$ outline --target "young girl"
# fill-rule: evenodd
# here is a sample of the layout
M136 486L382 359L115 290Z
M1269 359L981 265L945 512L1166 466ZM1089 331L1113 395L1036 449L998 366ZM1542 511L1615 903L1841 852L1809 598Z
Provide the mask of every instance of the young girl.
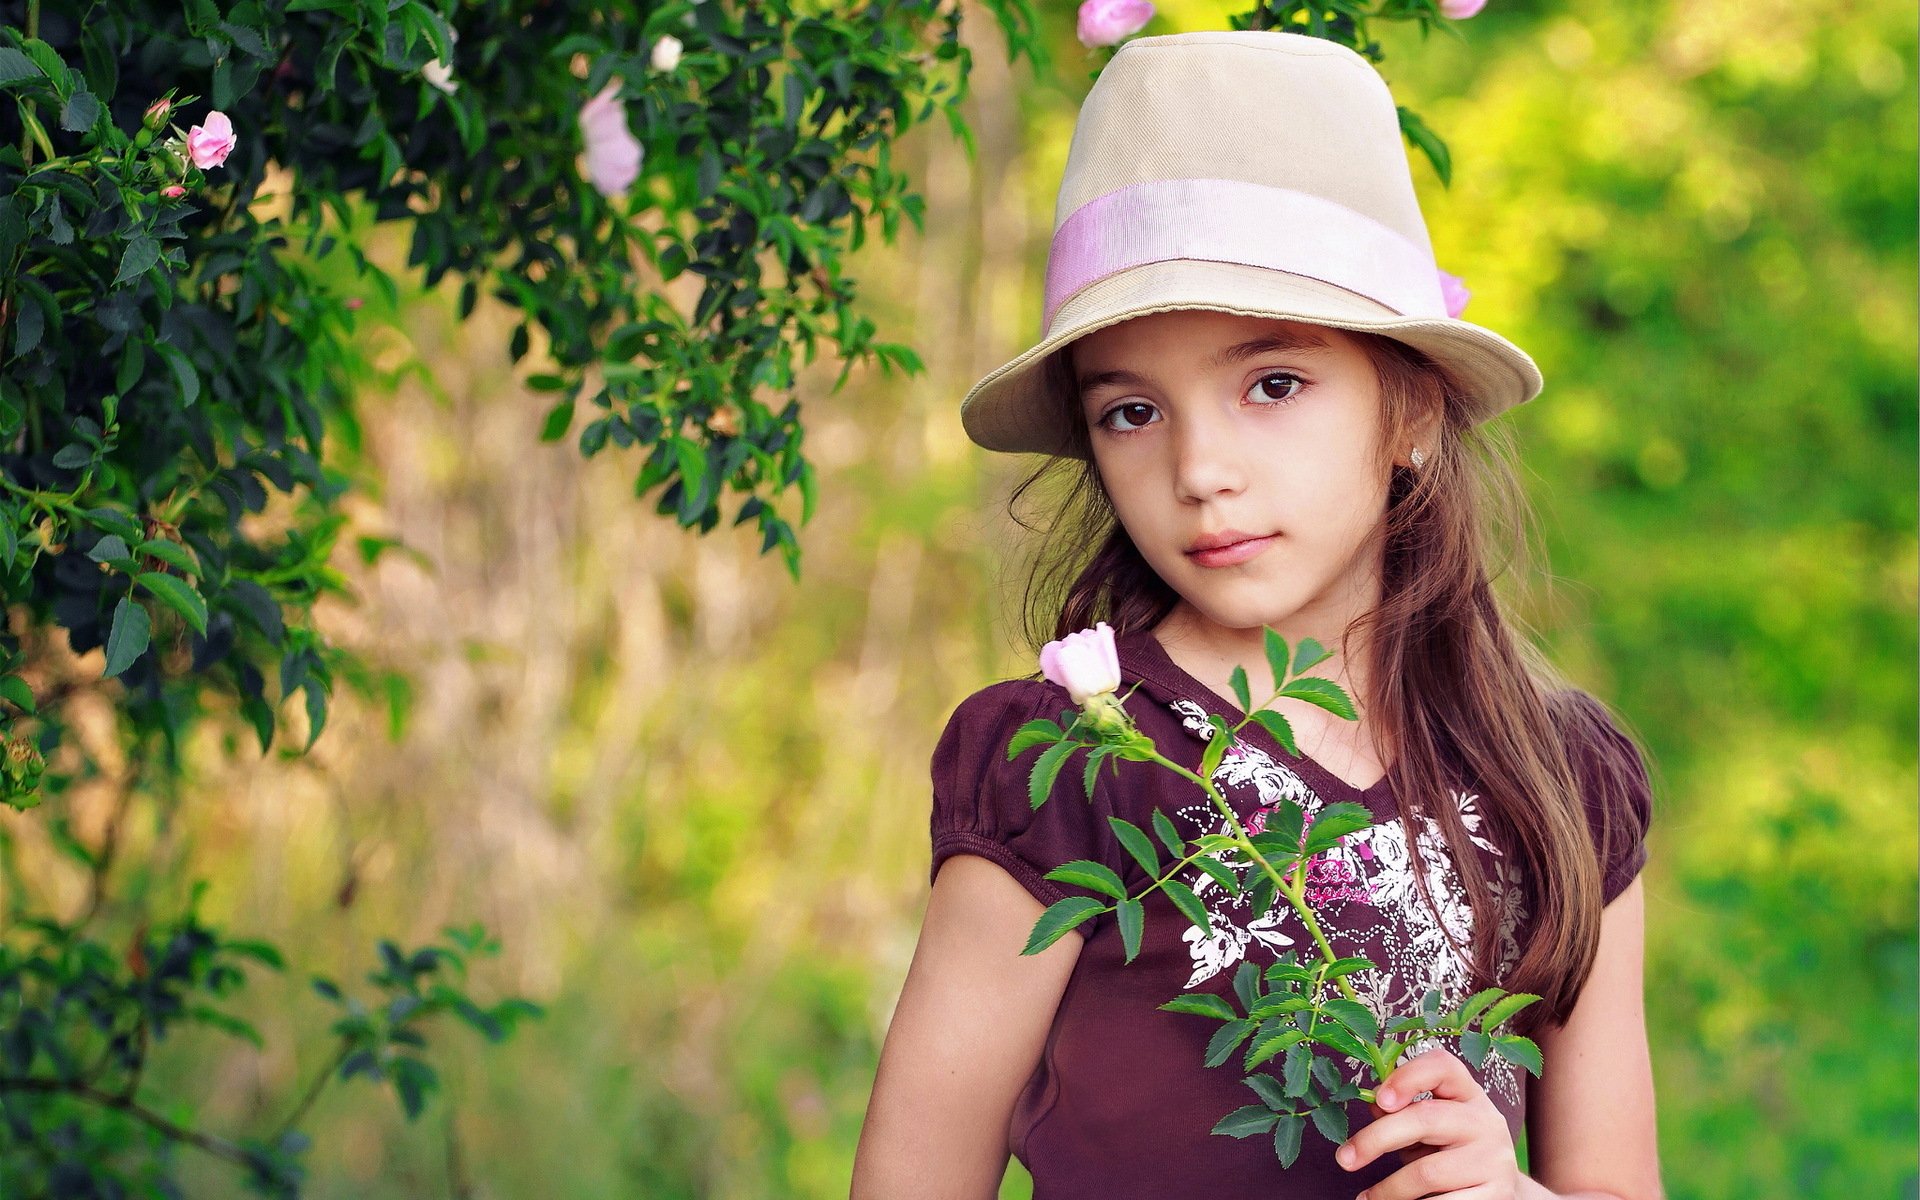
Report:
M1151 892L1141 952L1129 963L1111 915L1095 916L1035 955L1020 954L1043 907L1079 891L1043 876L1075 858L1104 863L1137 895L1151 880L1112 835L1110 815L1146 828L1157 808L1190 840L1226 827L1198 787L1153 763L1123 762L1086 794L1077 754L1038 808L1027 797L1035 751L1007 761L1008 742L1025 722L1074 707L1065 688L1038 676L993 682L958 705L932 755L932 891L918 947L886 1040L853 1172L854 1200L995 1196L1011 1153L1033 1176L1036 1198L1267 1200L1662 1196L1642 997L1643 867L1652 803L1642 756L1596 699L1556 677L1492 596L1485 527L1518 503L1493 415L1538 394L1542 378L1523 350L1450 311L1414 193L1391 94L1366 59L1330 41L1271 31L1138 38L1119 49L1084 102L1061 188L1047 270L1044 340L976 385L962 406L964 428L987 449L1040 452L1075 475L1087 505L1063 511L1053 531L1065 592L1041 617L1053 639L1104 620L1115 633L1127 711L1163 754L1197 771L1214 714L1238 724L1230 673L1244 665L1259 698L1277 689L1263 652L1265 631L1325 642L1335 654L1318 668L1355 698L1358 722L1290 698L1273 702L1296 731L1297 757L1251 722L1212 778L1251 833L1280 805L1364 804L1379 821L1314 862L1307 896L1336 953L1375 963L1349 980L1383 1025L1414 1012L1429 988L1451 1009L1485 986L1540 995L1508 1029L1535 1038L1545 1061L1539 1080L1492 1055L1477 1070L1440 1037L1410 1049L1384 1083L1340 1057L1344 1078L1378 1090L1377 1103L1351 1101L1343 1145L1309 1134L1290 1168L1267 1138L1211 1134L1215 1121L1253 1100L1236 1064L1203 1066L1216 1022L1158 1007L1184 991L1230 993L1235 967L1318 950L1287 903L1262 916L1198 869L1181 876L1209 908L1211 937Z

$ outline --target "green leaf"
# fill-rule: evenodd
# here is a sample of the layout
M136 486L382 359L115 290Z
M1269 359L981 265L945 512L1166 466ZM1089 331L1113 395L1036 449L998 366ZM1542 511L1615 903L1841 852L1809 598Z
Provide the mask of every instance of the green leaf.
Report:
M1202 855L1192 860L1193 865L1208 875L1226 891L1231 895L1237 895L1240 890L1239 878L1232 869L1210 855Z
M1363 957L1342 957L1329 964L1324 977L1329 980L1373 968L1375 964Z
M91 128L101 113L101 107L97 99L90 91L76 90L67 100L62 109L60 123L63 130L74 132L83 132Z
M1115 748L1110 746L1098 746L1089 751L1083 773L1083 785L1086 798L1090 801L1094 799L1101 765L1109 755L1115 752Z
M7 47L0 47L0 86L26 79L39 79L45 74L24 54L17 50Z
M93 451L88 447L80 443L70 443L55 453L52 459L52 465L61 469L70 470L85 467L93 458Z
M1317 1129L1328 1139L1337 1144L1345 1141L1348 1134L1348 1120L1344 1106L1339 1103L1328 1103L1312 1110L1311 1117Z
M159 259L161 247L158 241L147 234L141 233L130 239L124 249L118 271L112 286L116 287L142 274L154 266Z
M1317 640L1309 637L1302 639L1298 646L1290 674L1297 676L1331 657L1332 652L1323 647Z
M200 569L190 552L180 543L165 538L144 540L135 548L135 553L154 557L191 574L200 575Z
M1247 673L1242 665L1236 664L1230 676L1230 685L1243 713L1251 709L1251 695Z
M1029 777L1029 790L1030 804L1033 809L1039 808L1049 797L1055 780L1068 755L1077 747L1077 743L1070 741L1062 741L1045 751L1037 761Z
M1277 688L1287 677L1288 650L1288 642L1269 626L1264 631L1264 648L1270 670Z
M1259 968L1249 960L1243 959L1236 969L1232 981L1235 993L1243 1010L1250 1010L1259 998Z
M1228 1021L1238 1020L1238 1015L1226 999L1214 992L1185 993L1159 1006L1159 1010L1212 1017Z
M130 551L124 539L115 534L106 534L101 537L87 553L94 561L104 563L115 560L127 560L130 556Z
M1536 1043L1526 1037L1515 1035L1507 1035L1493 1038L1493 1051L1508 1061L1524 1068L1537 1078L1542 1074L1543 1066L1541 1052Z
M1070 930L1097 913L1105 910L1106 906L1094 898L1082 896L1072 896L1057 902L1046 909L1033 928L1022 955L1034 954L1046 948Z
M1258 873L1257 877L1249 890L1249 900L1252 910L1252 915L1250 919L1257 920L1266 915L1277 896L1276 885L1271 877L1263 871Z
M136 580L188 621L198 633L205 634L207 613L204 600L192 587L177 577L157 572L142 572L136 575Z
M1308 1036L1363 1063L1370 1063L1373 1058L1367 1047L1343 1025L1334 1020L1318 1023Z
M1269 709L1262 709L1251 714L1252 719L1262 726L1289 755L1296 757L1300 756L1290 723L1284 715Z
M1396 105L1400 128L1405 136L1427 156L1443 186L1450 186L1450 152L1446 146L1424 123L1416 114L1403 106Z
M1506 994L1502 988L1490 987L1475 994L1463 1005L1460 1011L1458 1024L1464 1027L1471 1025L1480 1014L1497 999Z
M1370 1009L1355 1001L1342 997L1327 999L1321 1006L1323 1012L1332 1017L1354 1033L1360 1039L1367 1042L1376 1042L1379 1037L1378 1021Z
M1297 1159L1300 1150L1306 1119L1298 1115L1281 1115L1275 1129L1275 1148L1277 1156L1284 1167L1291 1167Z
M548 413L540 435L541 442L557 442L565 437L575 414L576 398L569 397L554 406Z
M1357 711L1344 690L1336 682L1318 677L1292 679L1280 693L1281 697L1303 700L1323 708L1346 720L1357 720Z
M116 606L106 649L106 662L103 676L109 678L117 676L135 661L148 647L150 640L150 618L144 607L129 597L123 596Z
M1210 1132L1239 1138L1243 1138L1267 1132L1280 1118L1264 1105L1251 1105L1240 1108L1220 1119Z
M1538 995L1523 993L1513 993L1493 1005L1486 1013L1481 1022L1481 1028L1490 1033L1519 1011L1540 999Z
M1087 860L1074 860L1057 867L1045 874L1044 878L1096 890L1117 899L1126 899L1127 893L1119 877L1109 868L1103 864Z
M1256 1026L1254 1021L1242 1018L1229 1023L1216 1032L1210 1040L1204 1066L1214 1067L1224 1063L1253 1031Z
M1264 1073L1254 1073L1243 1078L1242 1082L1254 1090L1270 1109L1284 1109L1290 1106L1279 1081L1271 1075Z
M1157 835L1173 857L1177 859L1185 856L1184 842L1170 820L1162 810L1156 808L1152 813L1151 822Z
M1233 740L1232 732L1225 719L1216 714L1208 714L1208 720L1213 730L1204 752L1198 773L1204 778L1211 779L1226 751L1231 747Z
M1116 837L1129 854L1150 877L1157 877L1160 869L1159 860L1151 839L1137 826L1117 816L1108 816L1107 820Z
M191 362L181 350L167 343L155 342L155 349L171 368L179 386L183 406L191 406L197 399L200 388L198 374Z
M1288 1048L1283 1068L1283 1081L1287 1095L1291 1097L1303 1097L1307 1092L1311 1082L1309 1069L1315 1057L1310 1045L1298 1043Z
M1129 898L1121 901L1116 910L1116 917L1122 938L1125 963L1131 963L1138 954L1141 946L1143 923L1143 906L1140 900Z
M1257 1036L1243 1065L1245 1069L1252 1070L1276 1055L1289 1050L1303 1041L1305 1033L1297 1028L1275 1027ZM1297 998L1304 1004L1304 998Z
M1491 1047L1491 1038L1482 1031L1468 1029L1460 1035L1460 1043L1461 1056L1476 1069L1482 1068L1486 1057Z
M1054 721L1044 718L1038 718L1023 725L1010 741L1006 755L1007 760L1011 761L1027 749L1035 745L1059 741L1064 734L1064 730Z
M1376 818L1365 806L1350 802L1340 802L1323 807L1310 827L1301 853L1309 857L1334 846L1341 838L1376 824Z
M1212 927L1205 907L1188 886L1177 880L1169 879L1163 882L1162 887L1177 908L1206 936L1212 936Z
M16 676L7 676L0 679L0 696L11 702L26 712L33 713L37 711L36 704L30 687L23 678Z

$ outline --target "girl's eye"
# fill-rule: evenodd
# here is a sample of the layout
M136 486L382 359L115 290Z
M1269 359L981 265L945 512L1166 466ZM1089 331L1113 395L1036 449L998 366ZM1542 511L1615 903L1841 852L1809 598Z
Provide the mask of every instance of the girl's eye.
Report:
M1302 378L1289 372L1275 371L1262 375L1248 391L1256 404L1266 407L1277 407L1294 402L1306 385ZM1131 410L1144 410L1149 413L1155 412L1153 404L1143 402L1133 402L1117 405L1102 415L1095 424L1121 435L1136 432L1153 421L1144 421L1138 425L1116 425L1113 420L1116 415ZM1268 385L1274 380L1289 380L1300 386L1277 396ZM1283 391L1287 385L1280 384Z
M1288 394L1277 396L1267 389L1267 384L1274 380L1291 380L1305 387L1305 381L1299 377L1288 372L1271 372L1258 379L1249 393L1258 392L1267 402L1275 405L1289 403L1298 398L1299 390L1297 389Z

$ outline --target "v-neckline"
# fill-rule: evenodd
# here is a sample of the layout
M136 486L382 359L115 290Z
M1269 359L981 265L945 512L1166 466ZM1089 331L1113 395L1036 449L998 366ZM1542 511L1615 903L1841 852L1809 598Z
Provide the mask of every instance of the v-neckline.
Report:
M1224 697L1180 666L1149 629L1119 636L1117 644L1131 646L1137 653L1126 656L1135 672L1221 716L1236 726L1248 715L1233 701ZM1363 789L1338 776L1307 754L1290 754L1264 726L1254 720L1240 730L1238 737L1259 742L1267 751L1306 780L1325 799L1348 801L1372 808L1388 803L1391 771Z

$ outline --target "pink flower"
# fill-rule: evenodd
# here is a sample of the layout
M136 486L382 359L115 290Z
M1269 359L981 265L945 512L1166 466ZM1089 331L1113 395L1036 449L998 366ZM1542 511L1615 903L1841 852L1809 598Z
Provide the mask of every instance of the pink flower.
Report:
M1438 271L1448 317L1457 318L1464 309L1472 293L1465 286L1461 279L1442 270Z
M1088 697L1116 691L1121 681L1114 631L1103 620L1093 628L1069 634L1066 638L1049 642L1041 650L1040 663L1043 674L1050 681L1068 690L1075 704L1084 704Z
M172 109L172 102L170 97L157 100L146 109L143 115L143 126L150 130L158 130L165 124L166 120Z
M629 130L624 107L616 98L622 80L615 78L597 95L586 101L580 109L578 120L585 145L585 174L595 188L608 197L622 196L638 175L645 150Z
M355 296L345 299L344 303L344 307L350 310L356 310L362 307L364 302L363 298Z
M1484 7L1485 0L1441 0L1439 6L1441 14L1448 19L1461 20L1472 17Z
M222 112L216 110L209 113L204 125L195 125L188 131L187 146L194 164L202 170L222 165L236 144L237 140L230 119Z
M178 199L186 194L186 190L183 186L177 185L171 185L162 189L162 195L169 199Z
M1143 0L1085 0L1078 9L1077 36L1080 42L1088 47L1113 45L1143 28L1154 15L1154 5Z

